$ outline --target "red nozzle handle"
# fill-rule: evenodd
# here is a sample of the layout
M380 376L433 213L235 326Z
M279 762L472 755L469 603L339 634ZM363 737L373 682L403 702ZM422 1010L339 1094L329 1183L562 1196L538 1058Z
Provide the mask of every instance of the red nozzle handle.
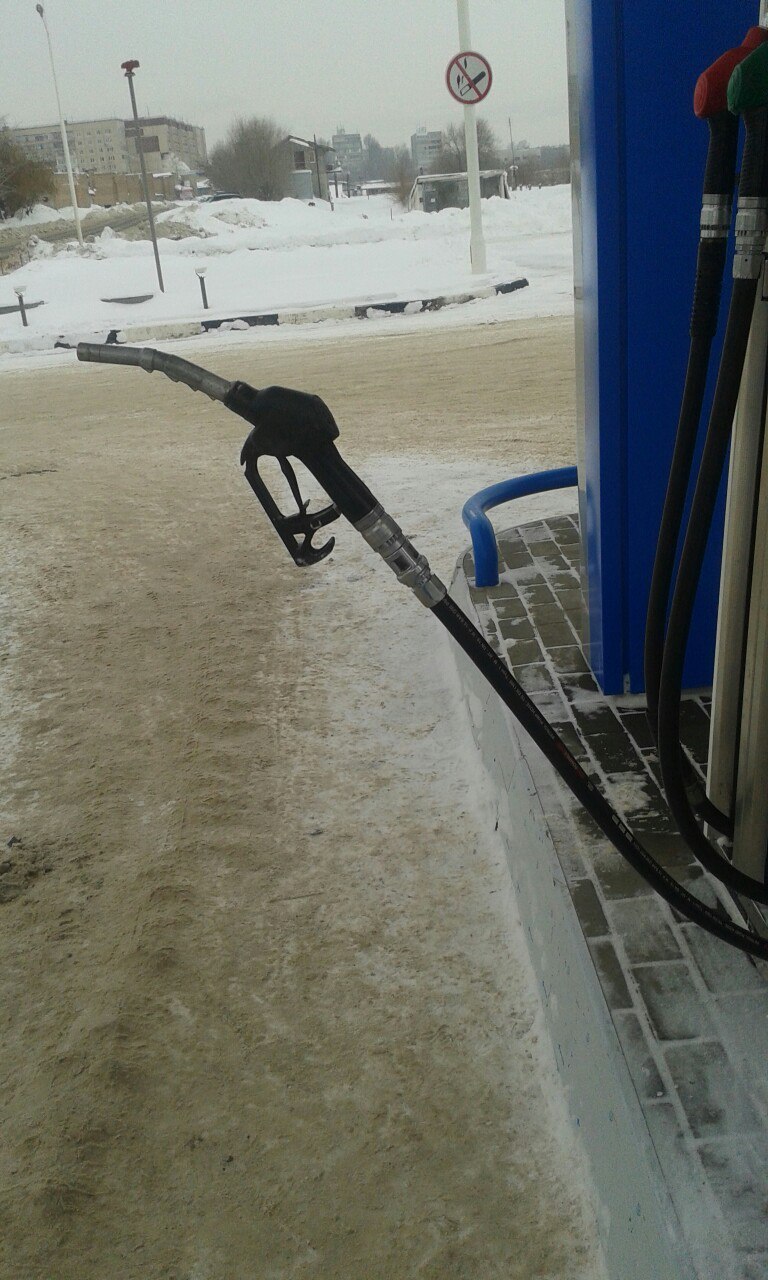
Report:
M700 75L697 81L694 94L694 112L699 119L707 119L727 109L727 91L730 78L736 66L757 48L768 40L768 29L759 26L750 28L741 45L736 48L728 50Z

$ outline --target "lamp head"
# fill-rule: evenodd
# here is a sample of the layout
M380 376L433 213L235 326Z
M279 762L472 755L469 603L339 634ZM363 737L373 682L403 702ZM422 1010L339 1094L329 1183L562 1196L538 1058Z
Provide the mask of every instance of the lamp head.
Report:
M197 275L201 278L206 275L207 269L205 266L199 266L194 268Z
M126 77L131 77L135 69L139 68L140 64L138 60L129 60L121 64L121 68L124 70Z
M15 285L14 290L15 294L20 298L21 298L25 291L26 287L25 285Z

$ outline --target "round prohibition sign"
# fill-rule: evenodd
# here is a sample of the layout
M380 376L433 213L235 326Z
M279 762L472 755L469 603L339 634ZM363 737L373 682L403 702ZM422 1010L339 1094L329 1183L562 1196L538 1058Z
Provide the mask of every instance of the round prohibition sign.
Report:
M492 71L489 61L482 55L474 51L465 51L453 56L446 70L446 84L449 92L456 101L464 105L475 105L486 99L492 84Z

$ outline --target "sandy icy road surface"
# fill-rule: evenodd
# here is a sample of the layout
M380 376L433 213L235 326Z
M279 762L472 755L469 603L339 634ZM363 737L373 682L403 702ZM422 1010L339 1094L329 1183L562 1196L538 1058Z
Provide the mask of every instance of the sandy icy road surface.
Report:
M153 374L73 366L4 378L0 449L2 557L10 568L2 674L5 782L0 854L0 1124L0 1273L4 1278L236 1280L540 1277L582 1280L602 1276L579 1157L568 1142L527 967L483 781L467 738L447 650L435 626L347 527L331 560L313 571L294 570L241 477L236 460L245 429L232 415ZM222 374L293 383L325 394L339 417L346 453L448 576L461 537L457 505L470 489L499 475L471 456L504 454L503 386L527 384L533 416L550 427L535 452L559 462L570 457L570 323L537 326L280 349L197 347ZM426 477L434 492L427 515L421 490Z

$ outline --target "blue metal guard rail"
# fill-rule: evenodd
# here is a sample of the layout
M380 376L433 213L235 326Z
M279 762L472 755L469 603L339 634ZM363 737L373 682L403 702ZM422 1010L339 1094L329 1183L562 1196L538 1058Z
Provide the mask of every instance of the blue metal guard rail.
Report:
M498 585L498 549L493 525L486 514L488 509L521 497L578 485L576 465L557 469L520 476L491 486L476 493L466 501L462 511L462 518L471 535L475 572L475 581L478 588Z

